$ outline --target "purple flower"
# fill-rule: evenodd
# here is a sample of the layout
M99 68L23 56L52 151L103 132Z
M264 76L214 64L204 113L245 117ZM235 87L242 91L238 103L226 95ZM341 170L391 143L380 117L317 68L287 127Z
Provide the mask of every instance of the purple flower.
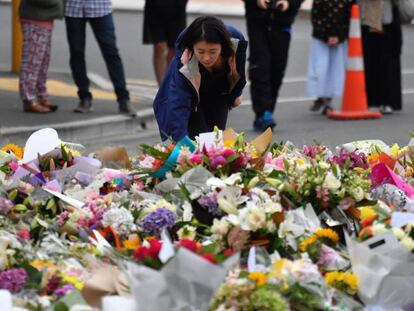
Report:
M200 197L197 201L201 206L207 209L209 213L215 216L222 216L223 214L222 210L218 208L216 193L211 193L204 196Z
M75 289L75 287L73 285L69 284L56 289L54 292L55 295L59 297L63 297L64 296L69 292Z
M220 155L221 156L216 156L212 161L210 165L211 169L215 170L218 166L226 164L226 158Z
M165 228L172 228L174 225L176 220L176 216L173 212L166 208L158 208L158 209L148 214L141 220L140 224L144 232L154 235L159 236L161 232Z
M28 278L27 272L22 268L14 268L16 269L11 269L4 271L0 273L0 289L4 289L8 290L13 293L16 293L20 291L23 287Z
M5 198L1 197L0 198L0 214L2 214L6 215L13 207L13 202Z
M353 169L357 167L365 169L369 169L369 165L365 154L364 153L357 150L355 151L349 152L342 149L339 154L334 156L330 158L330 162L338 164L341 168L344 168L346 162L349 161L349 169Z

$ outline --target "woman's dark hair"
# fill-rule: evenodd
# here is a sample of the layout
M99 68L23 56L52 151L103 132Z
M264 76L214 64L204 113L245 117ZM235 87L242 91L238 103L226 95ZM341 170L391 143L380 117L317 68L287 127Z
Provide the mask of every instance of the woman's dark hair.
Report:
M182 36L178 45L179 47L184 49L187 48L193 51L193 46L197 43L201 41L205 41L209 43L216 43L221 44L222 52L221 50L221 55L226 58L234 55L234 51L232 47L231 35L221 20L215 17L209 16L201 16L194 20L188 27L185 32Z

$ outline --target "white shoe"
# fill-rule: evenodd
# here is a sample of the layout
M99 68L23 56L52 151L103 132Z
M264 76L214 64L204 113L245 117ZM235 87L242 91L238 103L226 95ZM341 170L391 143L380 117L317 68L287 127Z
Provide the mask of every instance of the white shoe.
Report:
M392 114L394 112L391 106L381 106L381 108L380 109L383 114Z

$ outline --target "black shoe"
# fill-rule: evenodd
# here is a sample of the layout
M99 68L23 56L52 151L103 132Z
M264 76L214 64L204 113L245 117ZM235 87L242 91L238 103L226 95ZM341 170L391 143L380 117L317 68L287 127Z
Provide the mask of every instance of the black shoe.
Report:
M314 112L318 112L324 105L324 99L322 98L317 98L309 108L309 111Z
M81 99L78 105L73 111L77 113L85 113L92 112L93 110L92 103L92 99L88 98L84 99Z
M128 100L127 102L121 103L119 105L119 113L127 115L132 117L136 117L137 113L132 106Z

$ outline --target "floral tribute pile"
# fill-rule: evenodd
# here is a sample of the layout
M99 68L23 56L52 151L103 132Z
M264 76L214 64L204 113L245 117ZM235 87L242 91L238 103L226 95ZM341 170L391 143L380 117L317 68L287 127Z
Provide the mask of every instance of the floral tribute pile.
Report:
M119 150L82 156L79 145L57 142L43 145L27 143L24 149L15 145L4 145L0 152L0 305L7 311L13 306L26 310L112 310L107 296L116 295L118 310L158 311L169 310L232 311L318 310L362 310L375 306L381 310L402 310L414 301L414 146L412 142L402 148L396 145L390 147L381 141L360 141L342 145L332 151L321 145L297 147L288 142L272 143L269 131L251 142L230 130L213 132L194 142L187 138L174 144L144 145L137 156L119 160Z

